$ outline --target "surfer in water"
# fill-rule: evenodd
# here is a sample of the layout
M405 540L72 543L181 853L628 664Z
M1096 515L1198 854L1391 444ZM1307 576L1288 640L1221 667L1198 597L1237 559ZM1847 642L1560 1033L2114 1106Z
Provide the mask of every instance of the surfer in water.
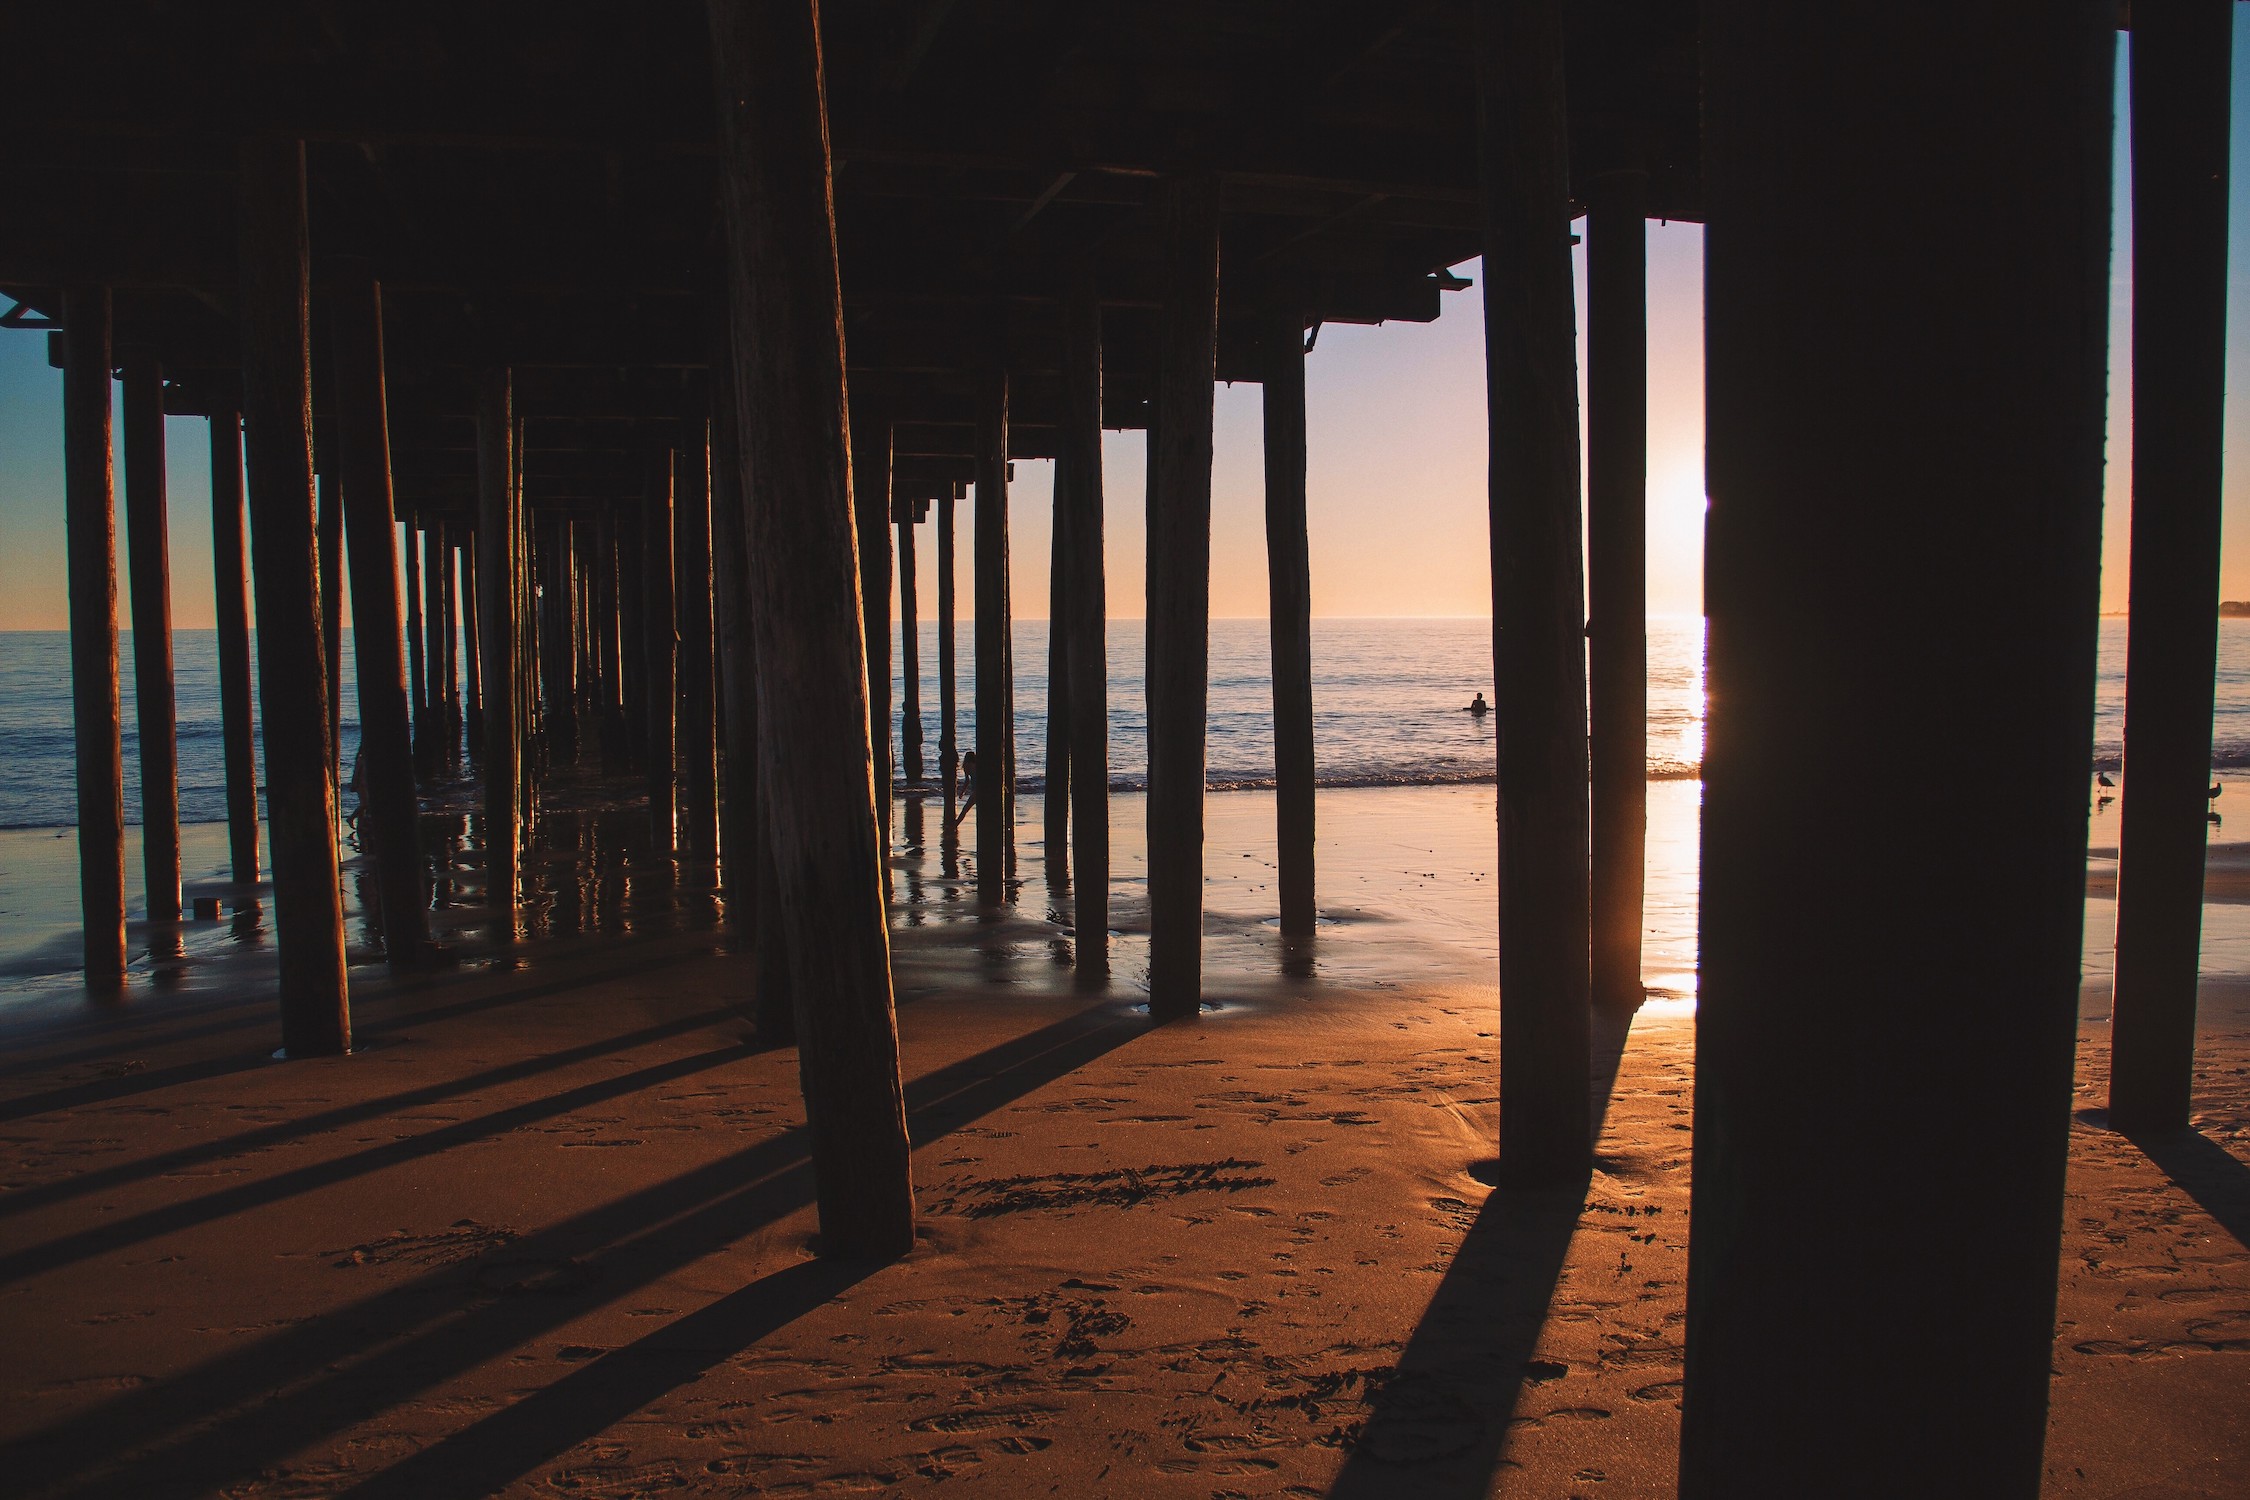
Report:
M1490 712L1490 706L1480 691L1474 697L1472 702L1464 711L1475 717L1481 718Z

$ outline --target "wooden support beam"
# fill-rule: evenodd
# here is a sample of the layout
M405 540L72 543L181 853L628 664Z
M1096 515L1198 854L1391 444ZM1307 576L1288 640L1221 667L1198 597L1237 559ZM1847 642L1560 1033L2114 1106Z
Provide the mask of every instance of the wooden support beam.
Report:
M433 742L429 721L430 694L428 669L425 660L426 639L423 616L422 552L417 522L412 515L405 517L400 550L403 554L406 642L414 759L418 777L429 778Z
M303 147L300 142L251 139L240 145L240 310L245 442L258 625L261 720L265 746L284 1051L293 1058L349 1051L351 1041L328 696L316 555L308 332L308 258Z
M126 963L121 719L116 613L115 508L112 432L111 353L112 311L108 288L72 288L63 295L66 354L64 385L66 514L78 835L85 969L88 987L107 990L121 984Z
M483 694L476 563L476 536L473 524L463 524L459 531L459 568L463 582L460 601L461 606L464 713L465 738L472 756L480 755L483 735L482 716Z
M642 564L646 697L644 758L653 852L660 865L677 849L677 775L676 771L677 641L674 590L674 507L675 455L669 448L654 454L649 485L642 506Z
M909 502L897 514L897 561L902 694L900 721L900 749L903 778L911 786L924 781L924 758L921 713L916 547L913 505Z
M1590 991L1593 1004L1613 1016L1630 1016L1644 1000L1641 976L1647 793L1646 477L1647 461L1646 175L1630 169L1593 178L1587 216L1587 546L1590 803Z
M1215 176L1183 178L1168 187L1165 211L1170 276L1160 332L1158 418L1155 424L1148 531L1148 616L1147 689L1149 702L1148 881L1150 909L1150 1004L1152 1018L1173 1019L1198 1014L1201 1001L1202 844L1207 711L1210 526L1221 189Z
M1310 581L1303 314L1293 301L1268 312L1262 326L1265 517L1268 558L1271 678L1273 695L1280 928L1285 939L1309 939L1315 928L1315 769L1310 628Z
M1063 630L1070 691L1068 724L1050 723L1049 734L1067 733L1071 744L1075 958L1081 978L1090 981L1106 973L1110 886L1105 548L1102 455L1102 314L1088 274L1065 309L1064 426L1056 476L1057 509L1066 517L1066 615L1050 627Z
M949 848L957 843L959 756L957 725L955 513L956 497L950 489L937 500L937 552L939 623L937 644L940 703L940 768L946 819L940 843Z
M249 578L245 546L242 432L239 414L229 408L210 416L211 488L215 616L231 879L240 887L255 886L260 876L260 828L256 738L253 727L254 684L249 643Z
M712 579L712 511L708 425L700 421L690 424L677 464L675 551L680 707L679 723L681 852L706 859L716 855L718 824L716 697Z
M161 373L154 357L137 353L124 361L124 432L126 500L143 833L146 912L151 923L177 923L181 917L177 724L172 641L165 442Z
M1007 442L1009 382L1005 371L991 371L981 377L974 529L974 591L975 774L970 792L977 823L977 898L989 907L1004 901L1013 832L1013 796L1010 687L1007 659L1010 622L1007 585L1009 561Z
M447 669L445 590L446 553L443 540L443 523L431 518L420 529L423 643L427 700L421 749L428 772L433 779L442 776L453 757L453 716Z
M878 825L884 857L884 887L890 890L889 859L894 777L889 727L890 702L889 621L892 573L889 532L892 450L892 429L888 414L865 404L854 415L852 430L852 483L865 659L872 774Z
M2112 1125L2130 1132L2186 1129L2191 1105L2217 645L2225 402L2232 6L2225 0L2143 0L2133 8L2130 57L2133 240L2131 593L2127 659L2125 766L2119 852L2110 1101Z
M393 969L417 964L428 944L428 899L413 768L411 726L402 656L398 561L396 555L380 288L364 265L344 268L333 294L330 324L344 521L349 534L361 762L356 773L362 842L376 861L380 931Z
M484 724L482 829L489 901L497 936L504 941L514 938L522 787L521 725L524 716L522 592L515 468L515 430L510 372L500 367L485 371L479 379L477 418L479 499L477 553Z
M1583 1173L1591 1162L1587 750L1575 316L1559 0L1479 0L1476 43L1488 285L1508 291L1485 298L1495 691L1498 750L1501 1031L1501 1173L1514 1183L1561 1182Z
M459 589L452 524L448 523L437 530L441 612L440 629L444 661L442 714L446 762L450 765L457 763L460 755L462 724L459 661Z
M539 609L539 664L542 712L539 726L548 755L573 761L578 749L577 701L578 697L575 642L575 586L571 527L567 521L543 522L535 541L540 574ZM672 564L667 554L664 571L669 578Z
M2037 1496L2042 1486L2083 938L2099 587L2109 287L2114 5L2011 0L1978 7L1976 25L1939 0L1877 0L1795 7L1721 0L1702 9L1707 168L1708 658L1692 1207L1680 1488L1687 1499L1782 1494ZM1892 776L1906 755L1916 768L1914 797L1839 797Z
M850 438L817 0L709 0L722 135L722 190L730 247L728 273L741 441L757 467L745 506L759 667L760 755L778 882L774 907L787 934L823 1254L853 1258L895 1258L913 1248L914 1212L893 1002L865 689L866 654L857 596Z
M340 755L341 691L341 624L344 552L343 521L333 473L316 473L317 539L324 664L329 687L328 726L331 755ZM345 776L341 766L331 764L330 771L340 790Z

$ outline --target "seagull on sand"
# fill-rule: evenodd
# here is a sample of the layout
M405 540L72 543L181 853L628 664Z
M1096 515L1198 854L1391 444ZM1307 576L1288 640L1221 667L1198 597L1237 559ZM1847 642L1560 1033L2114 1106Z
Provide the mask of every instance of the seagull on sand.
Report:
M2105 772L2097 771L2096 781L2098 786L2105 789L2113 788L2115 784L2112 778Z
M2208 800L2215 800L2219 798L2223 789L2221 784L2214 782L2209 787L2207 794Z

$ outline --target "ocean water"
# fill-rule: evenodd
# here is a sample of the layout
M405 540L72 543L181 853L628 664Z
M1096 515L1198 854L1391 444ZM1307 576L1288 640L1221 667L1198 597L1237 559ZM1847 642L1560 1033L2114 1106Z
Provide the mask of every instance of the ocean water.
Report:
M1316 750L1321 783L1336 786L1439 785L1491 779L1494 725L1459 711L1477 691L1491 696L1489 623L1479 619L1322 620L1312 622ZM63 827L76 821L68 641L61 632L0 633L0 828ZM1261 620L1215 620L1210 629L1208 780L1216 790L1271 786L1273 777L1267 625ZM1702 625L1694 616L1650 620L1650 775L1657 779L1694 779L1702 741ZM182 819L187 822L222 822L225 812L214 631L175 633ZM1118 619L1109 629L1112 780L1123 791L1146 784L1143 622ZM2250 620L2222 621L2216 697L2214 765L2221 769L2250 769ZM1037 790L1044 765L1047 635L1044 621L1023 621L1014 628L1019 781ZM2097 759L2113 767L2122 746L2125 621L2102 620L2097 698ZM926 774L936 777L939 718L935 623L919 629ZM120 641L127 817L138 822L137 734L132 691L132 635ZM966 748L974 737L972 633L965 620L959 627L958 740ZM358 746L357 704L349 631L345 632L341 746L346 764ZM896 630L892 631L894 717L903 701Z

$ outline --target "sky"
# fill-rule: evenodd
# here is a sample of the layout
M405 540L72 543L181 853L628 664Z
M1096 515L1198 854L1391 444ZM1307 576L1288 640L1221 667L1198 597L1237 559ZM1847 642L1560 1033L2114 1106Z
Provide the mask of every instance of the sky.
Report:
M1489 615L1480 263L1459 268L1477 285L1445 297L1443 315L1432 325L1325 326L1307 363L1309 520L1314 614L1332 617ZM1659 615L1699 612L1703 505L1700 226L1648 224L1650 401L1648 505L1649 610ZM0 630L60 629L66 626L60 373L46 367L44 333L0 329ZM1243 384L1217 388L1210 612L1219 618L1266 615L1260 386ZM2129 526L2131 253L2123 37L2120 44L2113 269L2109 452L2102 600L2105 612L2125 609ZM174 625L184 630L212 625L207 424L200 418L167 418ZM1109 613L1123 619L1145 613L1145 442L1139 432L1104 436ZM2250 22L2236 6L2234 159L2228 328L2229 374L2250 369ZM1010 498L1012 596L1019 619L1046 615L1053 465L1019 461ZM2250 600L2250 461L2228 465L2221 597ZM937 610L934 527L920 530L919 614L930 620ZM2250 455L2250 399L2230 394L2226 422L2229 455ZM119 455L120 626L130 620ZM969 506L960 516L961 598L968 602ZM1576 254L1583 340L1584 250Z

